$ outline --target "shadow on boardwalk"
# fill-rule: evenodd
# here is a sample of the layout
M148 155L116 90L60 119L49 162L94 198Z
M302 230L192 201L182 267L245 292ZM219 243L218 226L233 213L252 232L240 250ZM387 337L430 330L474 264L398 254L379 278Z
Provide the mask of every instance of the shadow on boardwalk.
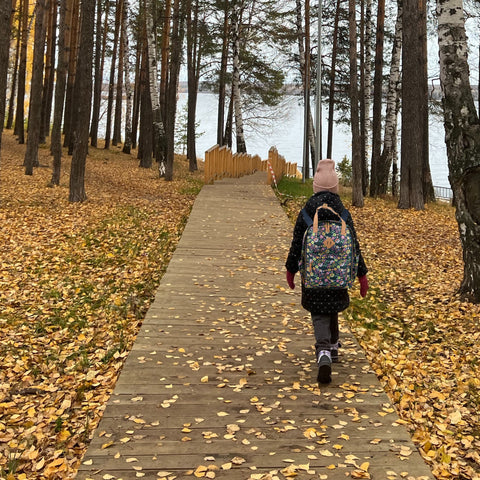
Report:
M234 480L291 478L318 479L370 478L375 479L433 479L430 471L418 453L356 342L345 327L342 333L341 363L335 365L332 384L321 389L317 386L311 327L306 314L299 305L299 292L286 291L284 263L290 242L292 227L270 188L262 184L262 176L257 174L240 180L226 180L204 187L197 199L183 235L145 320L77 475L76 479L162 479L213 478Z

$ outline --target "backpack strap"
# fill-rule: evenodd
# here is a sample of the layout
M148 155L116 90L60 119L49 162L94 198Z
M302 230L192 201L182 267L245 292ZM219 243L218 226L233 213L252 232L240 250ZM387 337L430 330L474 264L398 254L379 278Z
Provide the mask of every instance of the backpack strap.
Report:
M343 215L345 213L343 212L342 211L342 215L338 214L334 209L330 207L325 203L324 204L318 207L315 213L315 216L313 222L313 232L316 234L318 230L318 225L319 221L318 216L318 212L320 209L324 209L329 211L336 215L341 221L342 225L341 235L345 235L346 233L346 227L347 229L346 221Z
M321 208L325 208L331 211L341 218L346 224L348 217L349 213L347 209L345 207L343 210L341 214L342 215L340 215L331 208L329 207L325 204L324 204L316 210ZM302 216L304 220L307 225L307 228L313 226L314 222L306 211L304 207L301 211Z
M307 228L311 227L313 225L313 221L306 211L304 207L301 211L302 216L304 220L307 225Z

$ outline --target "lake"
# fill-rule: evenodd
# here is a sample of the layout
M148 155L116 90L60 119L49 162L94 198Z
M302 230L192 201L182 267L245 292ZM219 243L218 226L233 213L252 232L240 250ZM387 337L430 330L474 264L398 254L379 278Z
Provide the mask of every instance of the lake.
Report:
M245 134L248 153L257 154L263 159L267 158L270 147L275 146L280 154L289 162L302 166L303 150L303 107L299 102L299 97L289 96L281 113L276 115L274 119L252 128L245 128ZM204 132L202 136L197 139L197 155L203 159L205 151L216 144L217 106L217 96L212 93L199 93L198 98L197 112L198 132ZM430 122L430 164L434 186L449 187L447 158L444 137L444 130L442 121L437 117L432 116ZM348 127L334 124L332 156L337 163L345 156L351 160L351 135ZM327 109L323 107L323 130L322 135L324 152L326 151L327 137ZM185 104L187 95L180 92L179 97L178 112L180 112Z

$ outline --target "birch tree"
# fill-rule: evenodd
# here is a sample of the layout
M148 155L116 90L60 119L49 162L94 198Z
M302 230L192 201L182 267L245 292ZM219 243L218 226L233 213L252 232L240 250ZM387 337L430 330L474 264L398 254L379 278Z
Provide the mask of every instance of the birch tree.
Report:
M377 195L383 195L387 193L389 176L391 166L394 165L392 176L392 194L396 195L397 157L397 138L398 114L400 102L401 79L400 76L400 65L402 46L402 28L403 0L398 0L397 5L397 16L395 28L395 35L392 49L386 107L384 137L383 149L377 167Z
M158 64L156 44L156 38L154 26L153 15L154 7L153 0L146 0L146 6L145 10L146 24L147 46L148 61L149 87L152 106L153 120L154 155L158 163L160 176L164 176L166 171L166 166L165 131L162 116L158 86Z
M446 139L450 183L453 190L456 214L463 251L464 267L464 274L459 293L467 299L480 304L480 122L476 111L469 78L469 68L467 56L467 43L465 29L465 20L462 0L437 0L438 34L440 65L440 78L442 87L445 135Z

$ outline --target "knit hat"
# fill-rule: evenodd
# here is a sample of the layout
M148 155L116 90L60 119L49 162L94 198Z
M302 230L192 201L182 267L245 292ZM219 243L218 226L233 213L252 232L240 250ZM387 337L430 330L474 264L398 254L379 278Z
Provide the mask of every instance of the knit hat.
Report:
M313 191L316 193L322 191L329 191L338 194L339 191L338 184L339 183L337 174L335 170L335 162L331 159L323 159L318 162L316 171L314 176L313 183Z

